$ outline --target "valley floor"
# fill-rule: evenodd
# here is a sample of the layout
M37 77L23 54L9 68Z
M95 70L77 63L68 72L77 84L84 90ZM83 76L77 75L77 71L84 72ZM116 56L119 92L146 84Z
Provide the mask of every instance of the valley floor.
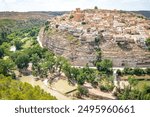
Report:
M47 92L48 93L49 93L54 96L59 100L70 100L73 98L69 97L68 97L59 92L55 90L49 86L45 84L45 83L40 80L36 81L35 81L34 77L35 79L35 77L31 75L29 76L24 76L19 78L20 81L29 83L30 84L34 86L38 85L39 87L40 85L40 88Z

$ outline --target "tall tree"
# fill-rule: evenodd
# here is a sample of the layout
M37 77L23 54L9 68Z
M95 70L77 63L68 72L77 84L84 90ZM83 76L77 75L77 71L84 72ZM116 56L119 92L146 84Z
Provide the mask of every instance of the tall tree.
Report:
M14 62L10 59L9 58L7 59L0 59L0 74L2 74L6 76L7 76L11 75L12 71L13 70L15 66Z
M105 71L103 72L109 73L112 67L112 61L107 59L105 59L101 61L96 63L96 66L99 71Z
M15 62L17 66L20 70L22 69L26 69L28 66L28 62L29 64L30 59L28 55L21 53L23 54L18 55L18 57L17 57Z

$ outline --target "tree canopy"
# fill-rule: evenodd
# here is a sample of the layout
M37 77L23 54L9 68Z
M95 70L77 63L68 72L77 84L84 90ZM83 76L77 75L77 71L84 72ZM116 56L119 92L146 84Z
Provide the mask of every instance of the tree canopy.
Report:
M47 93L38 86L36 86L34 87L27 83L23 83L19 81L15 80L10 79L12 78L2 76L1 74L0 76L0 99L5 100L56 100L56 98L48 93Z

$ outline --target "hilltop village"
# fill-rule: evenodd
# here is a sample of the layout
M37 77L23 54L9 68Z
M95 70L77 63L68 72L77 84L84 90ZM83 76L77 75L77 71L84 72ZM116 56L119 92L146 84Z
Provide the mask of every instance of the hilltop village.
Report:
M150 52L146 50L148 49L145 43L146 39L150 37L150 20L141 15L136 14L131 12L112 10L91 9L81 10L78 7L76 10L66 14L50 19L47 24L49 29L46 33L43 28L40 33L40 38L43 45L54 51L54 53L61 55L67 58L71 61L73 65L78 66L84 66L88 63L91 66L93 66L93 61L95 61L97 57L96 50L101 49L101 55L102 59L109 59L113 61L113 67L145 67L150 66Z
M146 99L150 99L150 24L150 20L142 15L131 12L114 10L103 10L95 7L95 9L90 9L82 10L78 8L76 10L69 12L33 12L29 13L5 12L0 12L0 89L0 99L29 100L37 99L46 100L44 99L53 100L68 100L81 99L85 100L90 99L121 99L125 100L132 99L138 99L142 100Z

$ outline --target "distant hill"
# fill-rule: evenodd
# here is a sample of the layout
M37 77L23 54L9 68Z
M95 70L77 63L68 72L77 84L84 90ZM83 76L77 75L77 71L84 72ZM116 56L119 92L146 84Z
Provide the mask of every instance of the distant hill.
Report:
M61 11L63 12L60 12L43 11L42 11L34 11L30 12L0 12L0 32L5 29L10 30L11 28L11 31L18 29L23 29L31 27L38 26L38 27L43 25L47 20L53 17L61 15L67 12Z
M52 17L64 14L64 13L68 13L64 11L58 12L44 11L33 11L31 12L0 12L0 19L7 19L22 20L27 20L32 19L45 20L50 19L48 18Z
M28 18L32 19L30 18L36 19L47 20L48 18L60 15L62 15L69 12L70 11L34 11L30 12L0 12L0 19L30 19ZM150 18L150 11L132 11L132 12L144 15L145 17Z
M133 11L133 12L144 15L146 17L150 19L150 11Z

